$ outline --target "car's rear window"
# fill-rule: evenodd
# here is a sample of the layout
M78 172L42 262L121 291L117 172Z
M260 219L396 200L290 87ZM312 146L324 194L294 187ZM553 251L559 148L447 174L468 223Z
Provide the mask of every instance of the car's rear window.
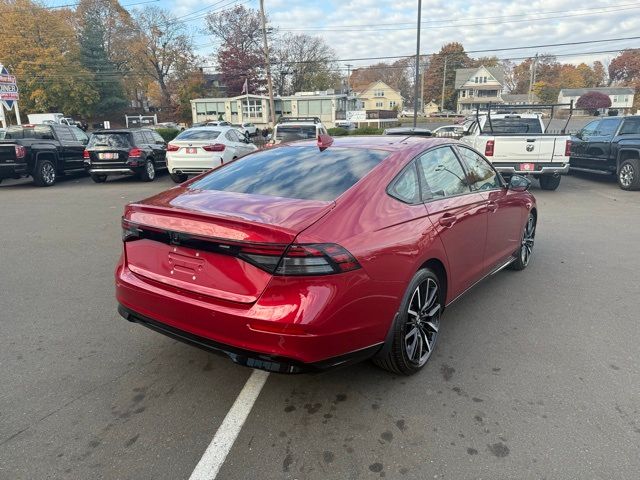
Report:
M45 140L53 140L54 138L51 126L36 126L34 127L10 127L6 130L5 139L23 139L27 138Z
M503 118L495 119L491 118L491 126L486 120L483 130L487 133L493 132L494 133L504 133L521 134L528 133L543 133L540 120L536 118Z
M214 130L185 130L176 137L175 140L212 140L216 139L220 135L220 131Z
M189 187L193 189L216 190L290 198L316 200L334 200L367 174L373 168L389 155L389 152L379 150L331 147L323 151L314 146L292 146L264 150L218 168Z
M284 141L291 141L307 139L311 139L315 138L316 134L316 127L313 125L307 125L309 126L301 125L296 126L294 125L283 125L277 126L276 133L276 139Z
M121 132L119 133L96 133L92 134L86 148L95 147L129 148L131 146L129 133Z

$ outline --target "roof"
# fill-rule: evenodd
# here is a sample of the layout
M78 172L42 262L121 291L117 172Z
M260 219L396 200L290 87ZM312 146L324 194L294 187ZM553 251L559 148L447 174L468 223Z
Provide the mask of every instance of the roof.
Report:
M390 90L392 90L399 93L398 90L397 90L390 86L388 84L381 80L378 80L371 82L365 86L361 86L354 88L354 92L361 94L373 88L375 85L380 83Z
M634 95L635 92L633 88L627 87L594 87L592 88L564 89L560 90L559 94L563 96L580 96L586 93L591 92L598 92L603 93L609 95Z
M387 136L383 135L371 136L359 135L355 136L333 137L332 147L374 149L383 150L393 152L411 148L417 145L423 146L427 148L443 143L451 144L451 140L420 136L401 136L391 135ZM305 146L317 146L317 141L313 140L307 140L288 144L280 144L278 148L286 147Z
M456 69L455 85L455 89L459 89L463 85L480 69L484 67L500 84L504 84L504 72L501 67L486 67L483 65L479 67L469 68Z
M504 102L508 104L511 103L538 103L540 100L536 94L532 93L531 98L531 102L529 98L529 94L502 94L502 98Z

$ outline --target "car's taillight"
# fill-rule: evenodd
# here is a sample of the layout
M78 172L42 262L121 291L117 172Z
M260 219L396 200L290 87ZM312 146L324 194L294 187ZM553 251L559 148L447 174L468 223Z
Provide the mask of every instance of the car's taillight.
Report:
M493 156L494 154L494 140L489 140L486 142L485 149L485 156Z
M176 145L170 144L167 147L167 151L170 152L178 151L180 147Z
M288 247L283 254L276 251L269 252L261 249L257 251L253 248L241 248L238 256L263 269L275 275L289 276L310 275L323 275L348 272L362 267L355 258L344 248L336 244L295 244Z
M571 140L567 140L565 146L565 155L566 157L570 157L571 155Z
M225 145L223 144L217 143L210 145L206 145L202 147L205 151L212 152L220 152L225 150Z
M26 149L25 147L20 145L16 145L15 148L15 154L17 159L22 159L26 157Z
M85 149L83 153L83 158L86 159L90 159L90 155L89 151Z
M131 148L128 153L129 158L134 157L141 157L142 155L142 150L138 148Z

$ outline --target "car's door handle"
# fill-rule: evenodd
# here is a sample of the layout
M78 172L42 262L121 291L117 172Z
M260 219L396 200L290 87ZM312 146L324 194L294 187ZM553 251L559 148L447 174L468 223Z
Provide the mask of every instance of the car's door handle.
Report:
M487 205L487 210L492 213L498 210L498 204L493 202L489 202Z
M449 228L453 226L457 221L457 217L455 215L449 214L444 214L439 220L439 224L447 228Z

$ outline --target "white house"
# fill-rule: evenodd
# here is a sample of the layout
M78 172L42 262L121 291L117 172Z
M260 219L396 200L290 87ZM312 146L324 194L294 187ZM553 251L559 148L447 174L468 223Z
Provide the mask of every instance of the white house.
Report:
M593 88L565 89L561 89L558 96L558 103L569 103L572 99L575 105L578 98L588 92L599 92L609 96L611 100L611 109L619 110L617 111L622 114L631 113L634 99L634 89L627 87L595 87ZM570 107L561 107L565 109Z
M486 109L489 103L496 104L504 103L502 96L504 81L504 73L501 67L489 67L481 66L477 68L470 68L456 69L455 86L457 97L457 113L471 113L477 109L475 108Z

